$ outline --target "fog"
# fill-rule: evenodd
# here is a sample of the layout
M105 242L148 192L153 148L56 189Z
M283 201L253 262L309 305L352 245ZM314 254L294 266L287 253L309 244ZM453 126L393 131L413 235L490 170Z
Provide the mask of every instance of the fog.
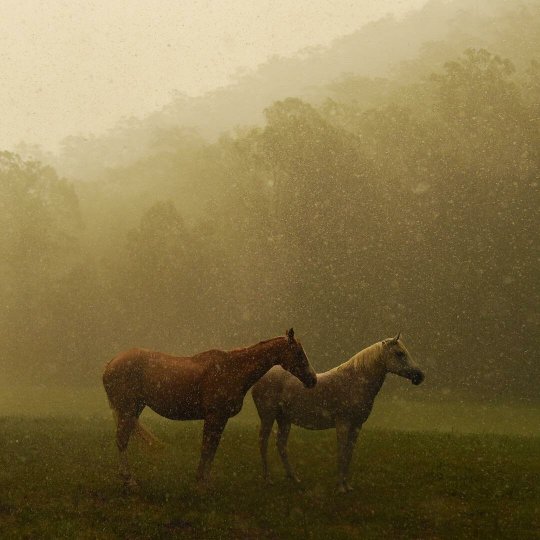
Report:
M540 2L529 0L434 0L338 2L235 2L49 2L47 12L37 15L35 3L6 1L0 7L1 130L0 139L0 417L7 432L5 456L16 456L15 443L47 434L44 445L62 443L62 435L88 427L97 449L110 431L111 448L103 449L103 468L114 451L110 413L101 378L105 364L121 351L136 347L185 356L212 349L237 349L280 335L292 326L317 372L334 368L368 346L399 333L426 378L418 388L389 374L368 421L372 447L403 443L413 453L418 440L442 453L447 441L456 461L461 447L494 453L490 479L509 453L523 458L522 500L529 500L530 445L537 444L539 432L538 193L540 166ZM249 393L230 437L256 444L258 418ZM296 431L311 467L331 444ZM189 427L175 428L145 412L163 436L193 438ZM0 525L21 516L0 499ZM160 537L134 530L115 530L118 537ZM425 479L443 466L426 458ZM58 433L30 423L45 416ZM515 522L501 520L493 530L514 530ZM305 500L318 501L322 489L317 483ZM465 459L446 471L450 476L461 466L473 476ZM408 535L421 538L444 521ZM169 505L169 491L151 496ZM158 484L154 465L145 481ZM456 439L456 434L477 434L478 439ZM248 482L244 468L235 480ZM402 537L393 528L385 536ZM52 528L51 538L65 533Z
M120 0L70 3L60 0L48 1L47 8L38 18L35 13L35 2L6 0L0 5L0 49L0 69L4 75L0 98L4 106L0 145L8 150L21 141L56 150L61 140L70 135L102 134L123 117L139 117L160 109L176 94L199 95L230 83L235 74L252 69L272 56L290 56L307 47L326 46L334 39L356 30L365 23L390 13L400 16L409 9L423 4L426 0L339 2L324 0L295 2L238 0L223 2L163 0L157 6L153 3L139 1L127 3Z
M540 2L529 0L300 1L162 2L51 2L38 14L35 1L0 4L0 112L0 537L29 538L532 538L538 536L540 401L539 327L540 32ZM150 455L129 442L131 434L149 444Z

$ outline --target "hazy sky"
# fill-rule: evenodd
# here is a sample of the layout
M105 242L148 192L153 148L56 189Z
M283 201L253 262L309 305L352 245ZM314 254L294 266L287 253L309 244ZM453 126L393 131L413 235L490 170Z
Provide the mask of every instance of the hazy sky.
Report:
M337 37L352 32L367 22L391 12L398 15L425 4L426 0L135 0L0 0L0 109L1 113L0 150L9 148L22 140L50 147L65 135L104 131L122 116L141 115L164 105L174 91L195 95L228 83L228 77L240 68L253 68L273 54L289 55L307 46L328 44Z

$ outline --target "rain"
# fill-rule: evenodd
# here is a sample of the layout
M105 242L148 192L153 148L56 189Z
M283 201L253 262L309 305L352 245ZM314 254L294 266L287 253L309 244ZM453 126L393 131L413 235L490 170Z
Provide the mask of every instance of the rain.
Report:
M37 12L35 2L6 0L0 7L0 114L0 538L535 538L540 536L540 374L539 351L540 9L538 0L247 1L49 2L46 14Z

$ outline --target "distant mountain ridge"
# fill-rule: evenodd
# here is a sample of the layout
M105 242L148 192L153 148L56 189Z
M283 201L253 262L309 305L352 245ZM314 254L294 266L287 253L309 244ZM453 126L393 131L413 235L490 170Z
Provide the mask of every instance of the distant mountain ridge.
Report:
M307 49L290 58L273 57L254 71L239 75L234 83L197 97L178 96L163 108L141 119L130 119L120 122L105 135L67 138L59 155L48 159L62 175L87 180L100 178L106 169L126 166L153 152L162 132L179 129L195 130L204 139L213 140L236 127L263 124L263 110L277 100L293 96L315 102L331 94L329 87L333 81L348 75L370 77L407 77L406 70L414 77L434 69L452 54L459 54L465 47L486 47L492 52L505 55L505 42L512 40L512 46L506 49L516 50L515 40L523 40L521 47L524 51L531 47L527 40L534 42L527 61L537 54L538 39L534 40L535 27L525 28L522 36L516 36L510 25L505 25L505 17L519 16L520 10L533 10L539 14L540 2L528 0L512 3L504 0L457 0L446 2L442 0L431 0L422 9L410 13L398 21L390 15L378 21L367 24L354 33L335 40L330 46Z

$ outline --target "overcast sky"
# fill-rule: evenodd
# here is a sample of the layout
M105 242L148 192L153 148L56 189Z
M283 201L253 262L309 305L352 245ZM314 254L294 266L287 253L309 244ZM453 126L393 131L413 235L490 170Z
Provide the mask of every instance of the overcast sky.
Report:
M164 106L175 90L194 96L227 83L228 77L240 68L253 68L274 54L288 56L307 46L329 44L333 39L352 32L367 22L389 13L398 15L426 4L425 0L214 0L0 0L0 149L11 149L17 142L39 143L49 148L66 135L105 131L122 116L141 115Z

